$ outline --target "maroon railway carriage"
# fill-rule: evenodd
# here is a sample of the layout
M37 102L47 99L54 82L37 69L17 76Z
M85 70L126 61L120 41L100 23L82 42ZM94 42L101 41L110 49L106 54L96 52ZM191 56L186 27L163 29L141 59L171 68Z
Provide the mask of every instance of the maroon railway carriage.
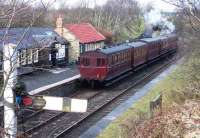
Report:
M143 64L147 61L148 45L148 44L143 42L137 41L136 42L132 42L128 44L128 45L132 47L132 61L131 66L132 64L133 68L139 66Z
M96 81L103 82L110 80L122 74L139 66L155 59L168 52L173 51L177 48L177 36L175 35L167 35L169 36L165 36L154 38L145 38L135 42L125 43L115 46L104 49L100 49L95 51L89 51L81 54L79 64L79 70L82 78L87 81L92 82Z
M173 51L178 48L176 47L178 46L177 43L178 39L177 35L173 34L170 35L162 36L160 38L162 42L161 49L161 54L164 54L170 51Z
M84 79L88 80L92 80L96 78L100 79L98 80L104 79L105 75L106 77L107 71L107 67L106 65L108 61L107 62L106 57L103 53L99 52L89 51L84 53L83 53L80 58L79 65L79 69L80 73Z
M164 36L160 37L162 43L161 46L161 50L160 52L161 56L162 54L166 54L170 49L170 47L168 46L170 46L168 42L168 37L167 36Z
M149 61L154 59L158 57L159 57L162 43L161 39L158 37L154 38L145 38L140 40L140 41L145 42L148 44L148 59L147 57L148 61Z
M89 81L96 80L101 81L108 80L112 78L117 76L117 75L127 71L131 69L131 47L126 44L122 45L104 49L93 51L89 51L82 54L81 55L80 57L79 70L82 77L83 78Z
M112 79L126 72L131 70L136 67L145 63L147 59L148 44L141 42L133 42L131 43L126 43L122 44L119 46L112 46L114 47L99 50L86 52L81 55L80 60L79 68L81 76L85 79L89 81L97 80L100 81L107 81Z
M107 76L106 75L105 80L109 80L114 78L130 70L131 70L131 66L132 50L131 50L132 48L125 43L119 46L114 47L106 49L102 49L101 52L107 55L107 60L109 61L107 65L108 69Z
M178 39L177 35L173 34L167 36L169 49L172 50L172 51L177 49L178 45Z

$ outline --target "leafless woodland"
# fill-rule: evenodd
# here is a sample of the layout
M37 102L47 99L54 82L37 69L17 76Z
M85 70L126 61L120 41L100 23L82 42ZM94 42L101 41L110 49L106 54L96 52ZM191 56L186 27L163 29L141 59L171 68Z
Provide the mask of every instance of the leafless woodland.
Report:
M145 9L141 9L136 1L130 0L109 0L105 5L101 6L94 5L96 6L94 8L90 8L88 3L81 1L80 5L76 8L69 8L66 6L61 9L57 10L51 8L51 5L57 1L52 1L48 3L45 3L41 0L36 3L34 0L0 0L0 27L9 29L11 27L26 27L28 31L31 26L55 26L55 17L59 14L63 14L65 23L69 23L90 22L95 26L106 30L112 32L115 37L115 41L120 41L139 36L144 30L144 20L143 20L145 12L151 9L151 5ZM200 0L162 0L173 5L177 6L177 15L174 19L179 32L184 38L184 44L188 46L190 53L189 57L191 57L194 59L199 59L199 53L200 53L198 45L192 46L191 41L196 37L195 42L199 43L198 39L200 35ZM190 62L188 62L189 66L185 73L188 73L189 81L189 85L185 88L184 92L192 91L194 94L189 94L190 97L194 97L194 95L198 98L200 89L200 71L199 73L200 64L199 60L193 60ZM5 81L1 89L0 96L2 102L2 96L4 92L6 83L8 79L10 74L15 69L14 65L7 76L6 75ZM7 31L1 39L2 42L7 36ZM11 58L7 58L7 60L11 60ZM22 40L24 35L22 35L21 38ZM25 35L27 31L23 32Z
M6 42L5 42L7 38L9 38L8 32L11 27L26 27L25 31L24 32L20 37L14 50L14 53L18 52L16 51L17 48L20 43L23 39L30 27L34 25L43 14L47 11L47 7L51 7L49 5L53 4L51 3L44 3L40 0L37 4L34 0L32 1L10 0L3 1L5 0L1 0L0 3L0 26L6 30L4 34L1 34L1 39L0 37L3 49ZM3 94L5 94L5 89L7 85L7 87L11 87L14 85L7 82L9 82L8 80L12 77L17 77L15 76L11 76L15 69L16 71L16 66L17 62L15 61L19 58L16 57L14 60L13 56L16 54L14 54L5 55L2 51L3 62L8 61L12 64L10 64L10 69L2 72L4 75L4 82L5 83L1 82L0 101L2 103L6 105L7 104L6 100L3 99ZM1 128L1 136L3 137L5 131ZM31 5L38 4L39 8L35 8ZM15 108L15 104L13 107Z

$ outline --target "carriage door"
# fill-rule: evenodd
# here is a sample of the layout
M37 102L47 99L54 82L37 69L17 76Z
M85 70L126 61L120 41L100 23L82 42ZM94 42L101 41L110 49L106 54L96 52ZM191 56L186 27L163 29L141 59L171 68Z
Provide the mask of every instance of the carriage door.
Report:
M56 55L57 51L55 47L55 45L53 45L51 49L51 60L52 66L56 66Z

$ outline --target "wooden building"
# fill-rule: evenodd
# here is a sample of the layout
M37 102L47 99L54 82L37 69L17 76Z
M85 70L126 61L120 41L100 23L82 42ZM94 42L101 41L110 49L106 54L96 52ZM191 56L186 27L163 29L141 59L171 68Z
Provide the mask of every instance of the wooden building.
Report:
M60 15L57 19L56 23L56 27L55 31L59 34L69 42L69 62L73 62L77 61L80 54L86 51L97 50L95 49L103 48L104 46L105 37L95 29L92 25L88 23L72 24L63 24L63 20L61 16Z
M10 28L5 38L1 39L0 46L1 55L4 55L3 54L3 46L12 45L16 45L17 52L18 56L18 70L19 74L23 74L32 71L36 68L48 68L54 66L63 66L67 64L68 62L68 45L69 43L55 32L53 28L49 28L31 27L26 33L26 28ZM0 29L0 37L3 38L3 37L5 33L6 29ZM2 69L3 57L1 56L0 61L1 65L1 69Z

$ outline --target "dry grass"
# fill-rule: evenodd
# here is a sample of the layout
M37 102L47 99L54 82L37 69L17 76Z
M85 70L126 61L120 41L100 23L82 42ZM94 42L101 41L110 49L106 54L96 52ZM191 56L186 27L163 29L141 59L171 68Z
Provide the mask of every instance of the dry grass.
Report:
M195 101L187 100L183 105L173 104L172 106L163 108L162 112L153 117L152 119L148 119L139 124L135 125L134 125L133 129L128 137L143 138L151 137L152 138L160 137L163 138L189 138L200 137L200 101Z

